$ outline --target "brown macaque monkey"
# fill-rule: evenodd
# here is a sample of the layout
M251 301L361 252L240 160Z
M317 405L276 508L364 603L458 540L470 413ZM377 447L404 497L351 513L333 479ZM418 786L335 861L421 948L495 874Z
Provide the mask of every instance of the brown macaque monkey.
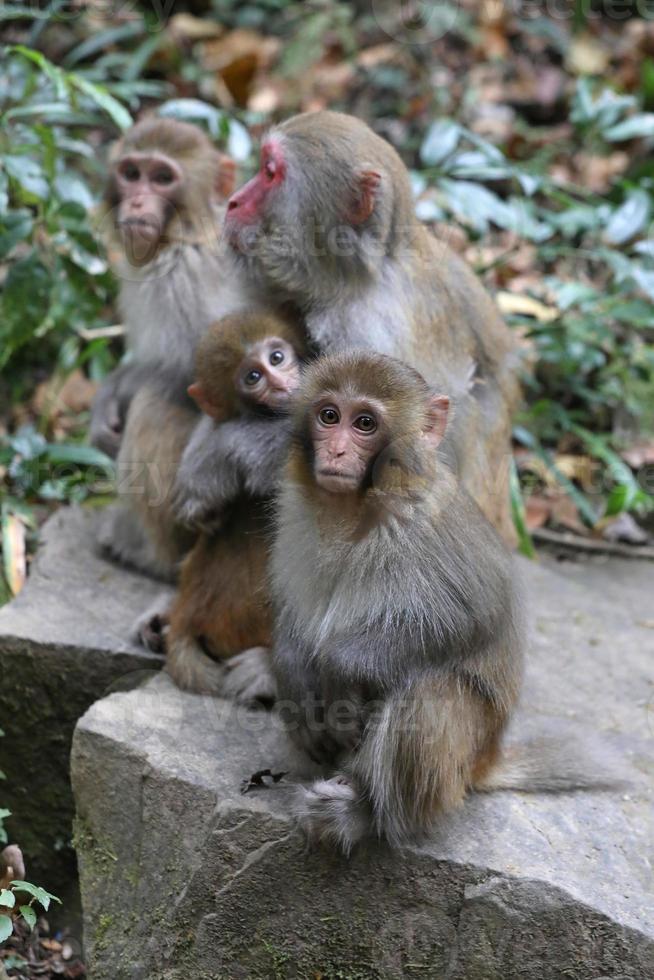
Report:
M521 605L509 551L472 498L462 489L440 451L450 408L448 396L435 393L413 368L388 356L356 351L323 358L307 369L298 399L292 445L278 502L277 532L270 564L276 619L272 664L279 709L293 739L317 761L331 765L334 775L302 790L297 812L310 837L348 851L366 835L378 835L399 846L426 834L438 814L459 805L468 790L504 788L571 789L565 761L555 775L502 762L502 736L520 691L525 638ZM574 773L574 788L583 788L585 776Z
M290 428L283 414L288 412L291 396L299 384L303 342L300 332L290 323L270 314L256 313L233 314L213 325L198 345L196 379L188 390L206 416L202 422L224 438L213 442L214 462L222 484L215 488L213 518L219 529L202 533L182 564L179 591L170 612L166 668L179 687L199 693L232 694L247 702L257 701L258 660L271 644L272 616L267 575L270 534L270 500L286 456ZM250 487L248 474L253 467L258 472L254 493ZM231 664L220 663L234 657Z
M0 891L4 889L8 889L13 880L25 880L26 873L22 851L17 845L7 845L0 853Z
M489 519L508 541L514 541L508 494L508 461L510 457L510 417L517 400L516 349L511 335L490 298L474 274L446 244L432 236L416 218L408 172L396 151L358 118L324 110L298 115L271 130L262 145L260 172L229 199L225 230L252 283L267 286L276 302L292 302L303 315L309 339L320 353L334 353L349 348L367 348L406 360L438 388L457 394L456 423L448 434L460 479Z
M100 535L101 543L117 560L168 579L195 536L176 523L169 500L179 461L200 415L185 391L192 380L196 344L211 323L224 314L250 305L232 256L220 240L223 200L234 183L234 163L216 151L206 134L198 127L171 119L150 117L134 125L112 150L104 207L111 248L122 256L116 270L120 280L119 306L127 334L128 361L111 374L100 390L92 414L90 440L112 456L118 456L118 478L122 507L110 512Z

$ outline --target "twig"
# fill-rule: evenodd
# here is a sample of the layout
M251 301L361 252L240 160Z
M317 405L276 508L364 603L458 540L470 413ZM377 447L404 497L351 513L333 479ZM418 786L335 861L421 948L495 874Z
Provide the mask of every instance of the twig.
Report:
M582 551L598 554L603 554L654 561L654 547L638 546L623 544L578 536L571 533L562 533L542 528L532 531L532 537L536 541L555 545L573 550Z

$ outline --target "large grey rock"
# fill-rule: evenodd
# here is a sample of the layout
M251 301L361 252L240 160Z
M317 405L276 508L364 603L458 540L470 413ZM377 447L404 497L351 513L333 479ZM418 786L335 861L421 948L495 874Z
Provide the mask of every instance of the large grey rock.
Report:
M93 706L77 725L73 753L73 778L87 954L93 980L231 980L235 978L428 978L432 980L560 980L648 980L654 976L652 697L654 637L651 608L654 568L636 562L587 566L591 590L584 585L584 569L520 565L532 599L534 630L523 705L512 736L519 739L540 730L575 739L599 732L630 774L630 785L622 790L549 796L508 793L473 797L436 829L428 845L395 853L371 841L349 860L308 852L289 815L293 782L311 775L304 761L292 752L274 718L215 700L179 693L162 674L137 691L113 694ZM291 771L277 787L240 795L241 780L264 767Z
M162 666L160 659L131 644L128 631L138 613L162 590L161 584L122 570L96 556L94 541L95 515L80 509L68 509L57 512L43 527L40 546L27 585L17 599L0 611L0 726L6 734L0 741L0 767L8 777L0 786L0 802L13 812L7 828L25 852L29 875L57 894L65 893L75 871L74 854L69 844L72 830L73 804L69 778L69 754L74 724L89 706L119 683L127 683Z

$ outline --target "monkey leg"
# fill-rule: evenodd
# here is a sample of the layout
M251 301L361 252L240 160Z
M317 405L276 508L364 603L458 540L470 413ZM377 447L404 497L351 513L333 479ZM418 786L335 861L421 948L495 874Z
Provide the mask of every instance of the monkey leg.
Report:
M176 634L171 626L166 643L167 649L165 669L177 685L183 690L195 693L217 696L221 696L225 677L225 669L223 665L206 654L199 642L192 636Z
M172 507L172 494L175 477L182 453L198 420L197 413L156 393L153 388L146 386L134 398L130 406L117 464L118 493L124 506L133 516L133 525L140 528L139 542L133 545L132 552L141 548L143 538L147 543L137 567L145 567L154 555L154 568L174 569L195 540L196 534L181 526L175 519Z
M364 836L371 833L386 839L394 846L400 846L418 838L428 831L438 813L452 809L461 803L468 789L493 766L499 754L499 741L504 722L489 703L470 689L466 683L454 675L432 674L418 681L387 700L379 712L369 720L360 747L334 779L320 781L304 791L298 806L298 816L312 838L336 845L346 853Z
M97 535L97 543L104 556L126 567L135 569L157 579L167 582L174 581L177 575L177 565L158 554L152 542L148 537L142 524L138 517L133 511L122 504L107 509L103 515Z

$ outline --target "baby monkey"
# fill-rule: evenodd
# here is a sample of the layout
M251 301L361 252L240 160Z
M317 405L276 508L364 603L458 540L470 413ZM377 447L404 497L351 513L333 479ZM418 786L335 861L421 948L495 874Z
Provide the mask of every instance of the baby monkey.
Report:
M509 552L492 526L455 477L447 462L449 397L434 393L416 370L386 355L355 351L319 359L306 371L296 405L293 441L278 502L278 522L271 567L276 618L272 665L279 709L292 737L317 761L331 766L334 775L301 790L297 813L310 836L346 851L370 833L399 846L424 836L438 814L457 806L469 790L517 789L547 791L608 787L616 780L592 754L571 759L569 745L540 739L537 744L502 751L502 738L521 689L525 635L522 605Z
M267 579L270 499L286 455L290 430L284 414L299 383L303 342L300 332L285 320L260 312L232 314L215 323L201 340L197 352L196 380L187 390L206 417L198 425L212 427L211 439L215 502L214 525L203 532L182 565L179 590L169 614L166 669L181 688L200 693L232 693L222 661L253 647L254 661L271 642L272 618ZM265 465L267 483L259 478L254 494L250 482L251 469ZM239 691L246 699L254 696L252 685Z

